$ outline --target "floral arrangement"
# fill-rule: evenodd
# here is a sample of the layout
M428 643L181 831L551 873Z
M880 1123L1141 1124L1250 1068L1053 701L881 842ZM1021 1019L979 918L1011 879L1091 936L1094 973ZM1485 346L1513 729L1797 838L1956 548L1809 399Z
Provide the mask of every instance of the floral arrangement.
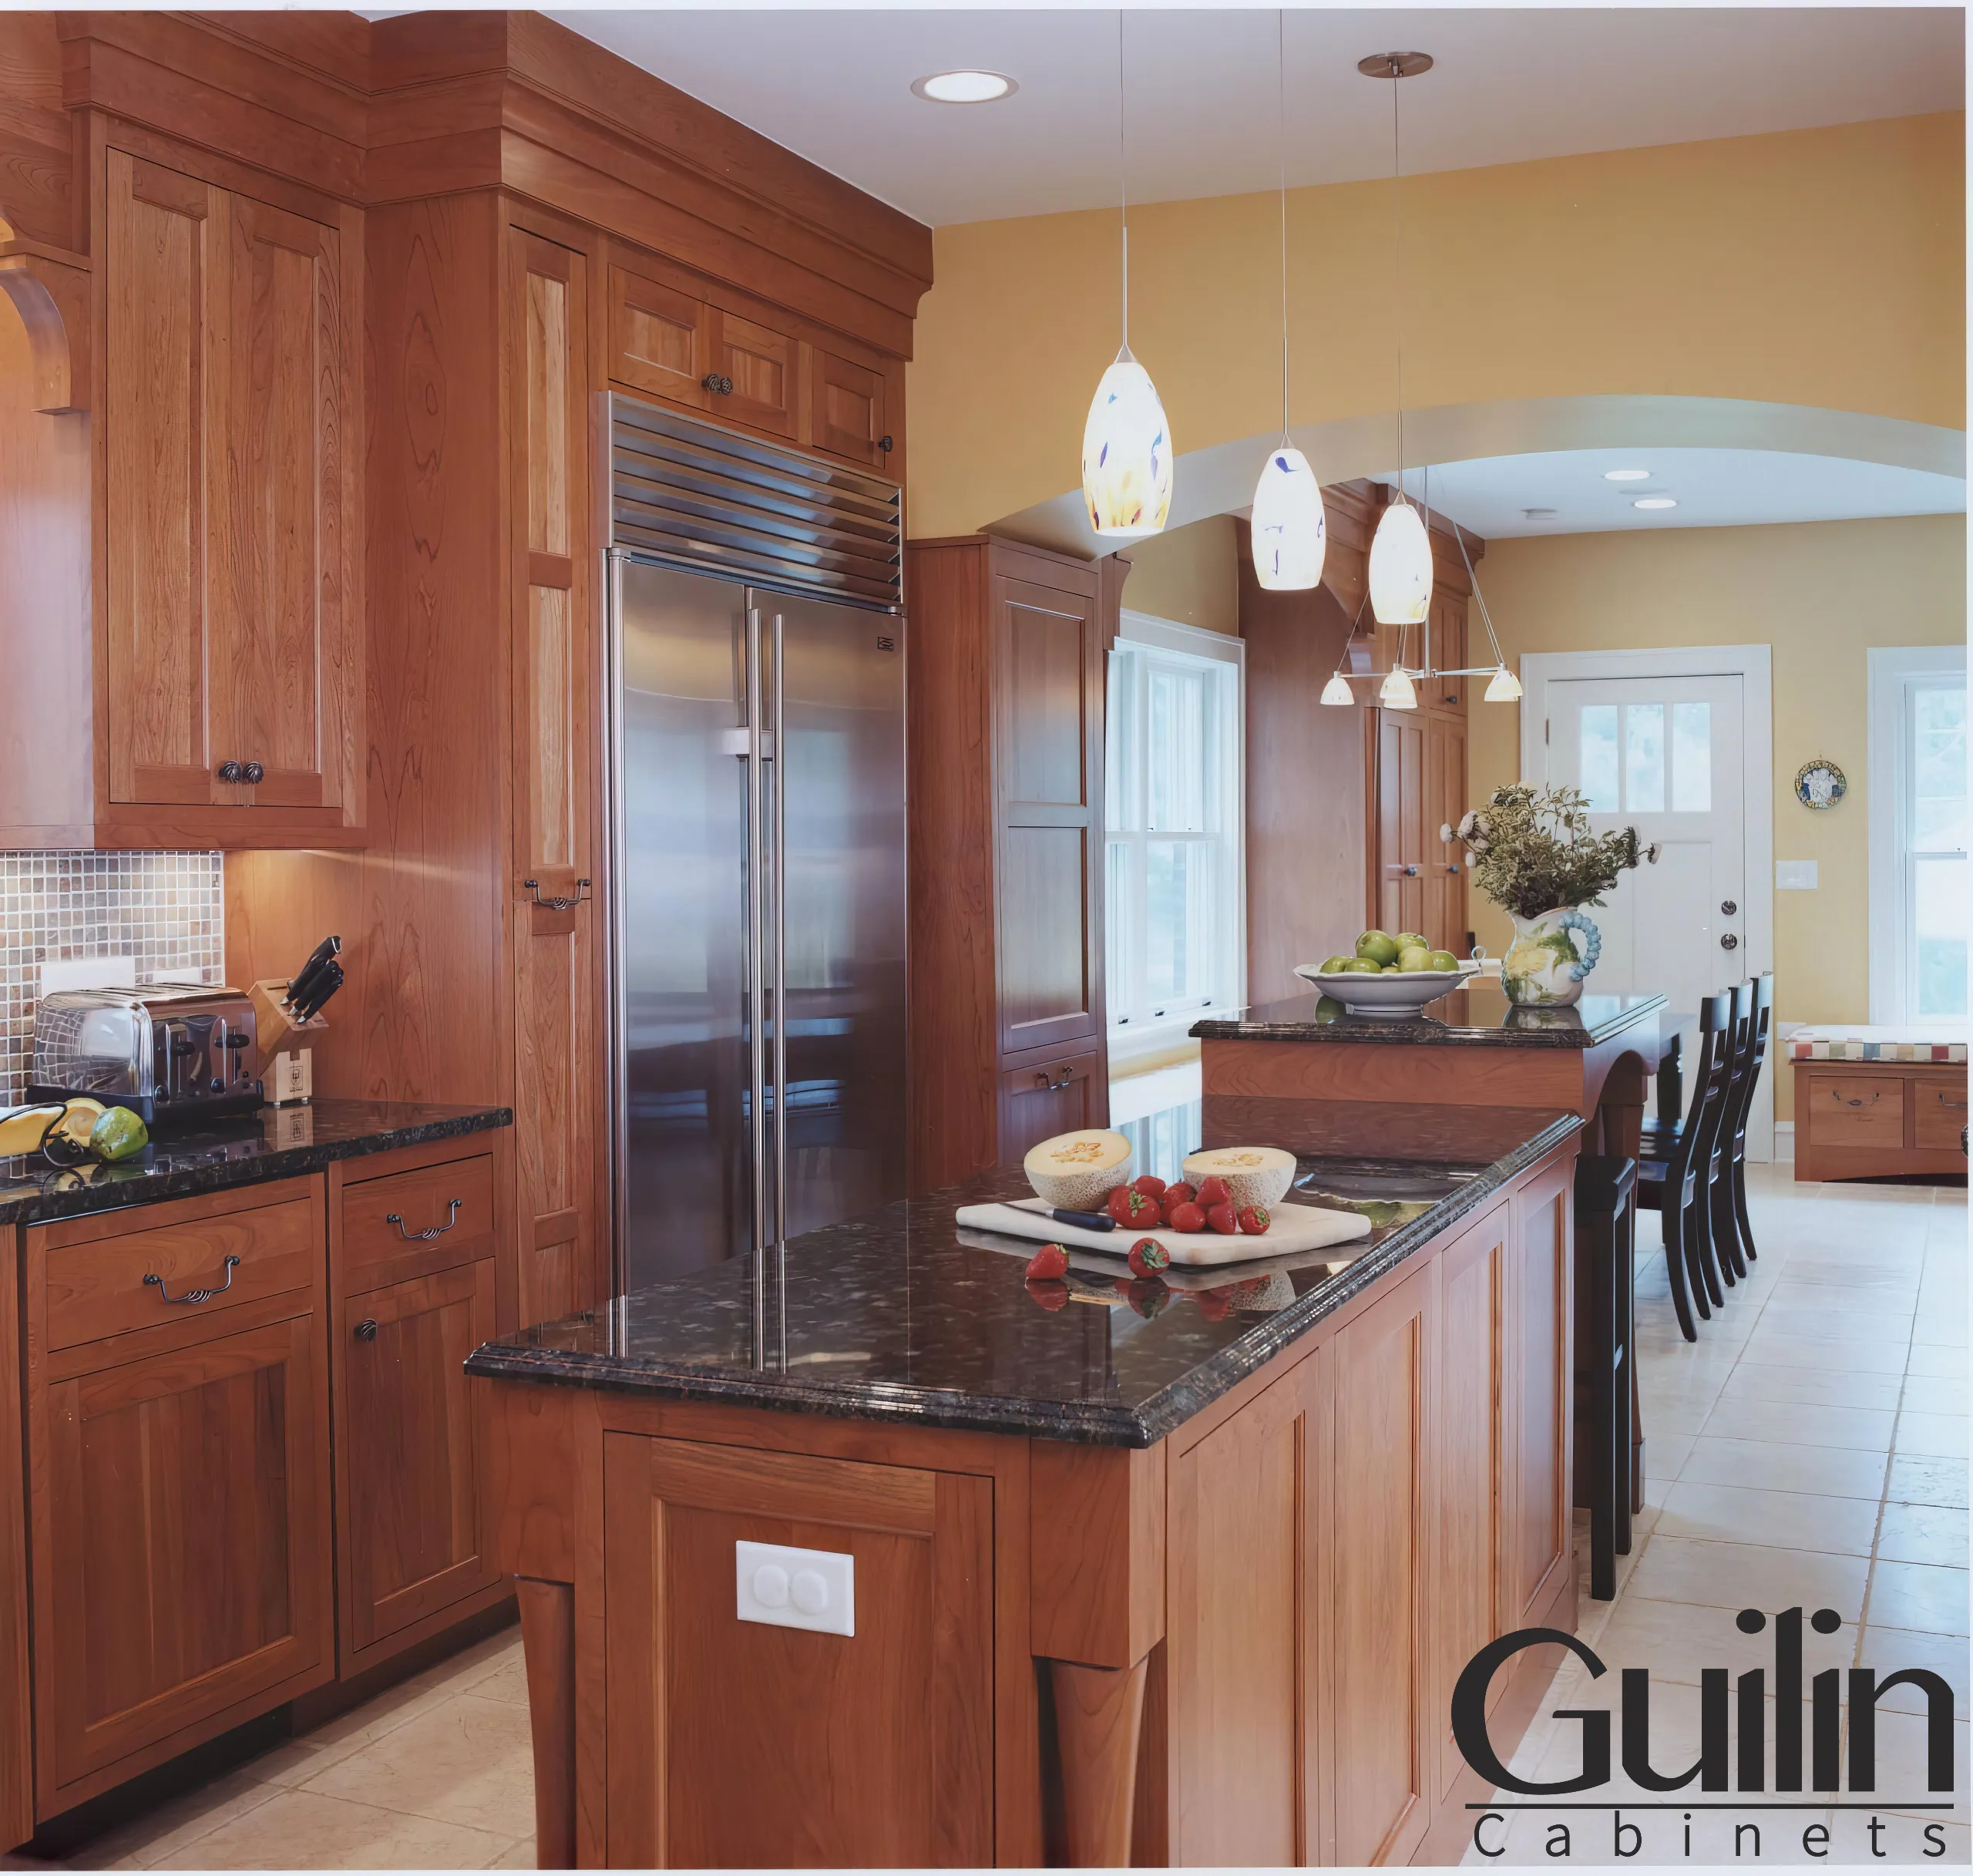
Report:
M1644 847L1634 826L1598 836L1591 829L1586 798L1575 789L1514 784L1496 789L1484 807L1464 815L1455 832L1467 847L1476 881L1491 899L1511 913L1528 920L1557 908L1602 905L1623 871L1658 860L1659 846Z

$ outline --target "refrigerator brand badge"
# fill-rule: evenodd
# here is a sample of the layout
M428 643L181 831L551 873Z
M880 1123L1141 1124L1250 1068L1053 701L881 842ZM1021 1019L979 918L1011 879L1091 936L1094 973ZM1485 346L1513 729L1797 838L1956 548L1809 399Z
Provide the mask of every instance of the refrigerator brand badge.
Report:
M890 635L879 634L876 638L876 649L884 652L894 652L896 648L895 638Z

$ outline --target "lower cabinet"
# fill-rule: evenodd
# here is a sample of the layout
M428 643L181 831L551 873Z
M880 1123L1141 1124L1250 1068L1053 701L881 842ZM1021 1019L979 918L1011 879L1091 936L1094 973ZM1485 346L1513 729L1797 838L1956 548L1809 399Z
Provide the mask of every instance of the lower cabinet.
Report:
M1108 1115L1108 1085L1102 1053L1084 1044L1042 1058L1002 1068L1000 1091L999 1151L1003 1164L1018 1165L1033 1146L1061 1134L1103 1126Z
M334 1672L328 1379L322 1351L321 1180L315 1178L29 1229L22 1236L35 1665L37 1815L45 1818L331 1678ZM313 1218L314 1256L293 1256L297 1209ZM71 1339L51 1347L50 1322L69 1324ZM104 1333L80 1339L91 1318Z

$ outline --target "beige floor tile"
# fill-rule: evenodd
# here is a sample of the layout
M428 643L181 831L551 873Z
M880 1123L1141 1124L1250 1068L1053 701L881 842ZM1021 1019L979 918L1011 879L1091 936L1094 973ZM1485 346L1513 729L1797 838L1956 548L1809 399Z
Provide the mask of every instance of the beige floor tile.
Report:
M1944 1346L1914 1342L1907 1367L1907 1372L1914 1376L1950 1377L1965 1380L1969 1373L1968 1351L1964 1346Z
M1968 1566L1968 1514L1965 1509L1891 1503L1885 1505L1875 1554L1882 1559L1963 1568Z
M1968 1422L1964 1413L1945 1414L1915 1412L1907 1410L1898 1416L1895 1444L1897 1452L1916 1456L1966 1458L1968 1451Z
M1900 1405L1907 1411L1966 1415L1969 1405L1969 1392L1967 1380L1962 1377L1939 1377L1909 1373L1905 1377Z
M291 1787L300 1785L351 1753L376 1743L447 1697L445 1689L422 1683L422 1678L402 1682L312 1731L295 1737L252 1761L254 1775L264 1782Z
M532 1834L518 1840L489 1866L497 1869L533 1869L537 1867L535 1837Z
M156 1868L195 1869L476 1868L486 1867L509 1847L512 1837L307 1791L282 1790L270 1800L170 1854Z
M1914 1336L1915 1326L1911 1308L1867 1310L1854 1306L1827 1307L1786 1301L1777 1296L1762 1312L1758 1332L1765 1338L1781 1335L1889 1343L1901 1348Z
M502 1701L525 1707L527 1703L525 1663L517 1646L513 1653L497 1663L489 1673L472 1682L469 1690L479 1698Z
M1870 1626L1865 1628L1859 1651L1859 1665L1867 1666L1880 1676L1906 1668L1927 1668L1942 1676L1954 1690L1955 1716L1968 1717L1970 1696L1973 1696L1973 1661L1970 1661L1968 1639ZM1928 1710L1924 1690L1905 1685L1890 1689L1878 1700L1879 1710L1923 1713Z
M1899 1416L1887 1410L1803 1403L1737 1399L1719 1403L1703 1431L1716 1436L1769 1443L1881 1453L1889 1451Z
M1680 1481L1672 1488L1655 1528L1659 1535L1709 1541L1756 1545L1869 1557L1880 1508L1875 1501Z
M1652 1390L1642 1394L1639 1407L1642 1424L1653 1434L1691 1436L1699 1433L1714 1410L1718 1390L1710 1388L1702 1393Z
M1644 1468L1648 1481L1653 1479L1676 1479L1688 1460L1695 1444L1694 1437L1688 1434L1657 1434L1647 1425L1645 1430Z
M1968 1631L1968 1570L1916 1563L1880 1562L1873 1568L1867 1621L1874 1625L1946 1634L1965 1634Z
M1737 1631L1731 1610L1653 1599L1634 1591L1618 1600L1597 1645L1596 1652L1609 1669L1645 1666L1657 1677L1698 1686L1702 1669L1727 1666L1736 1669L1772 1665L1772 1640L1767 1633L1748 1637ZM1847 1623L1834 1634L1826 1637L1804 1627L1804 1663L1810 1673L1850 1666L1857 1643L1855 1625Z
M1968 1327L1963 1309L1944 1308L1920 1313L1913 1321L1912 1339L1914 1344L1964 1348L1967 1347Z
M1703 1435L1696 1441L1678 1476L1680 1481L1749 1487L1853 1498L1877 1498L1883 1491L1887 1459L1882 1453L1813 1447Z
M1660 1534L1653 1537L1631 1581L1636 1593L1668 1601L1689 1602L1735 1609L1749 1605L1773 1611L1799 1603L1806 1609L1831 1606L1847 1621L1861 1615L1869 1565L1865 1558L1751 1545L1702 1541Z
M278 1796L279 1787L260 1780L247 1767L224 1775L92 1840L66 1861L71 1868L103 1868L126 1861L131 1867L149 1867Z
M492 1831L504 1841L527 1832L533 1825L529 1724L526 1708L466 1693L451 1696L378 1742L340 1760L308 1782L307 1790Z
M1885 1496L1893 1501L1966 1508L1968 1504L1968 1466L1965 1460L1928 1457L1899 1454L1891 1459Z
M1904 1371L1908 1347L1902 1336L1891 1340L1812 1335L1770 1330L1764 1325L1758 1326L1746 1346L1745 1360L1762 1364L1823 1368L1847 1372L1896 1373Z
M1898 1375L1847 1373L1809 1368L1771 1367L1749 1361L1737 1365L1719 1391L1720 1401L1746 1400L1809 1404L1882 1410L1897 1409L1909 1381Z
M1932 1791L1928 1784L1929 1723L1923 1714L1881 1711L1876 1720L1876 1794L1887 1810L1907 1810L1910 1800L1955 1797L1961 1822L1965 1821L1968 1779L1968 1725L1955 1721L1951 1792Z

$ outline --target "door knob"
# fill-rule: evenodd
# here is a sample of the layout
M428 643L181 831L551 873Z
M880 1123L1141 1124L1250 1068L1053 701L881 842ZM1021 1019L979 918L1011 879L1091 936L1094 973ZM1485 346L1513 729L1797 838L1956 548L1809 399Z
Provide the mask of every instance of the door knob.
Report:
M1729 951L1736 950L1739 942L1736 936L1730 932L1723 935L1719 941L1722 948Z

